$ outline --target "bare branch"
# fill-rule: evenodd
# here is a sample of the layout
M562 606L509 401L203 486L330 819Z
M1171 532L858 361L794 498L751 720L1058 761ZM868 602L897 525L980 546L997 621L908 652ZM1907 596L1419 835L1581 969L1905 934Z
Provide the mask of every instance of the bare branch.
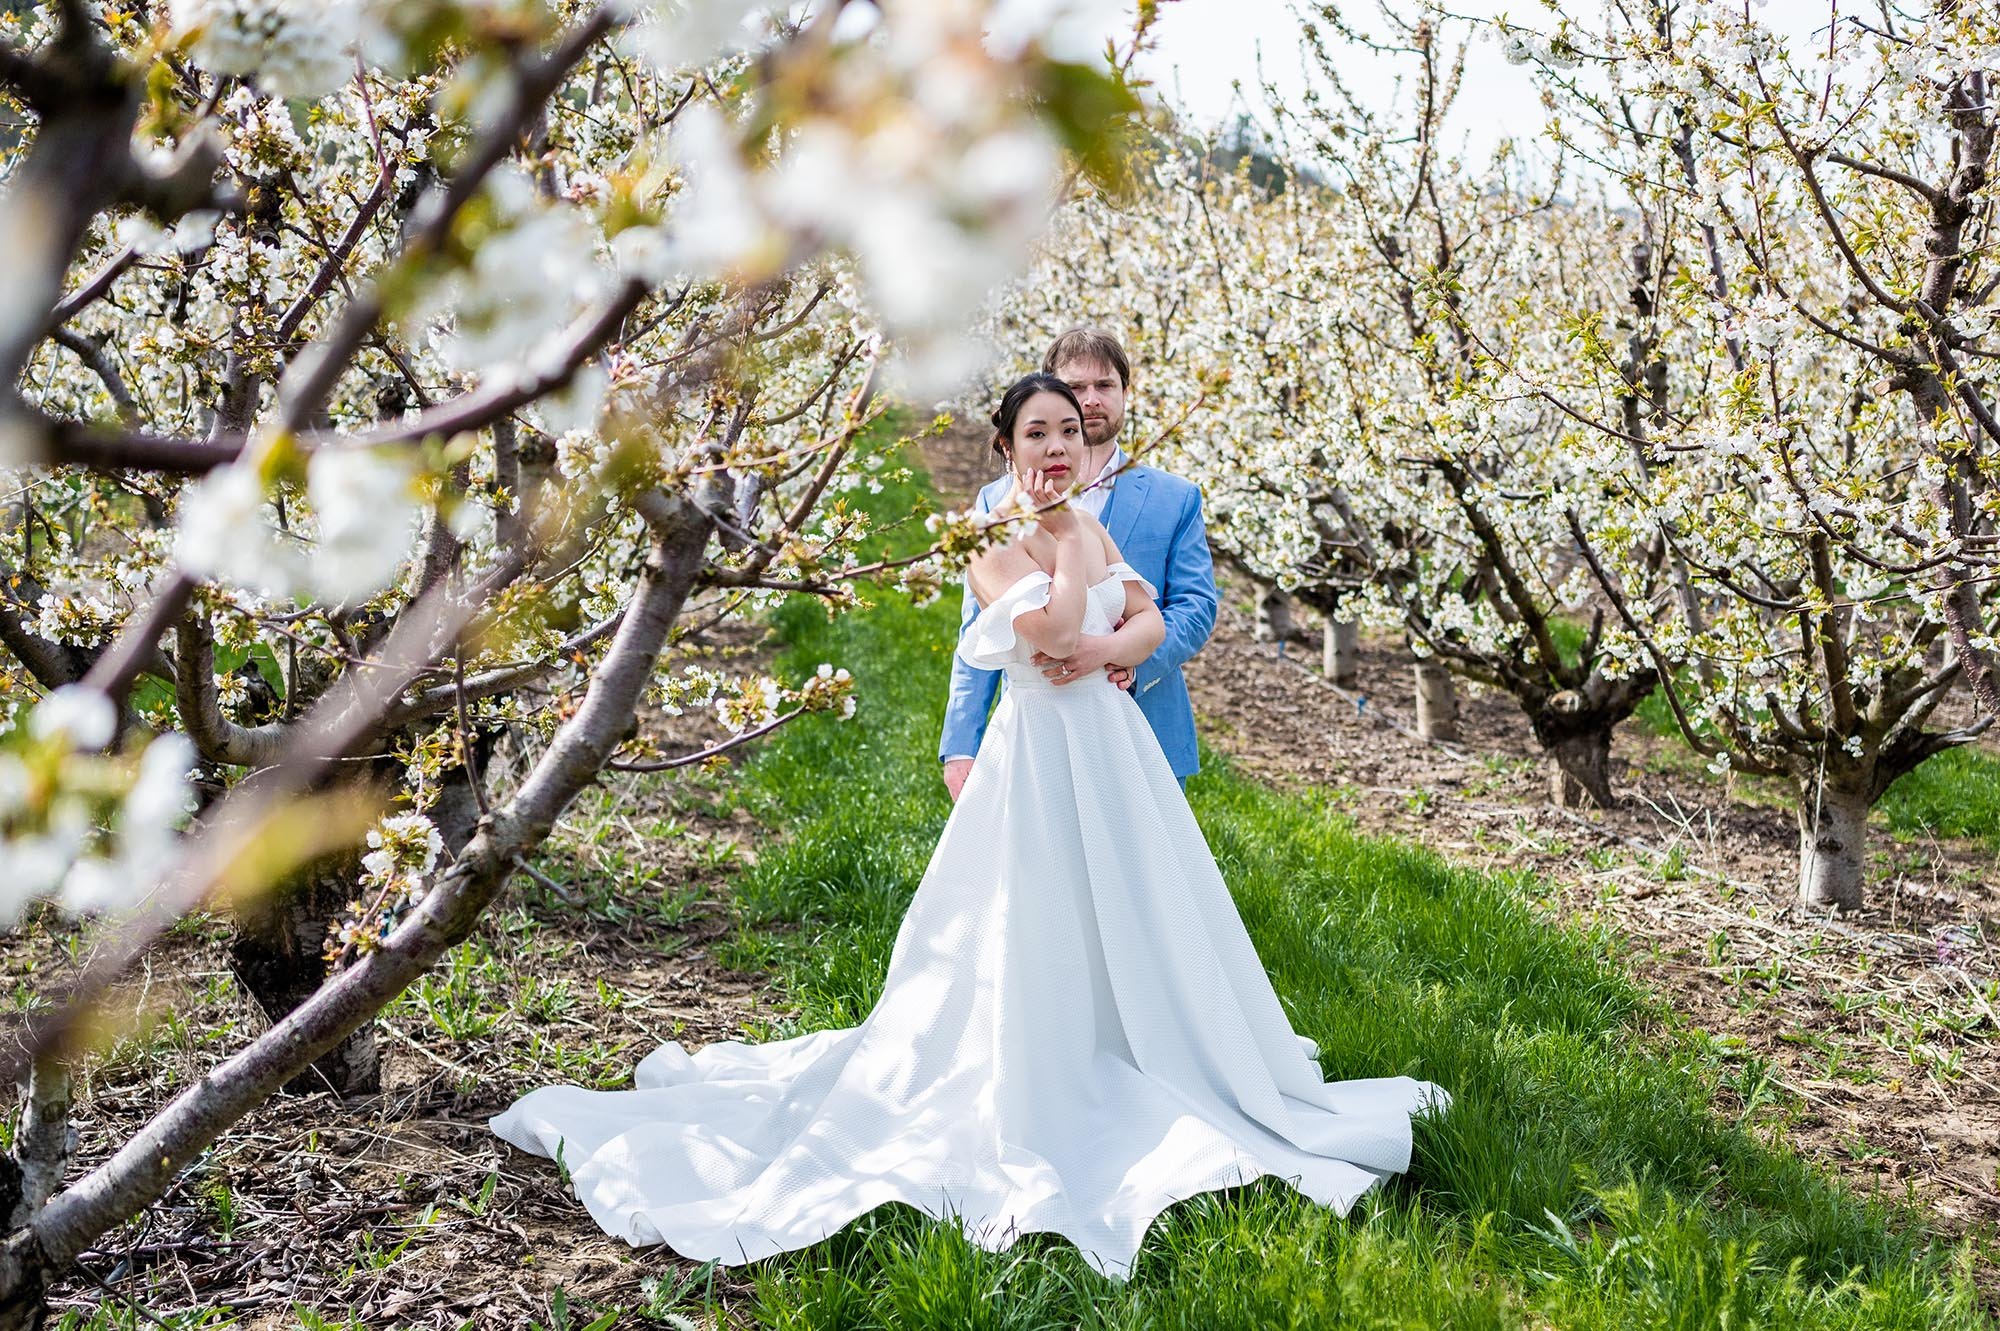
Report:
M176 629L175 685L177 709L186 732L204 759L212 762L259 768L280 761L295 738L292 725L275 722L251 728L235 724L221 711L215 675L214 640L207 614L198 608L188 610Z
M807 709L799 706L764 723L704 749L667 759L606 762L607 770L626 772L657 772L677 769L702 763L771 733L805 713Z

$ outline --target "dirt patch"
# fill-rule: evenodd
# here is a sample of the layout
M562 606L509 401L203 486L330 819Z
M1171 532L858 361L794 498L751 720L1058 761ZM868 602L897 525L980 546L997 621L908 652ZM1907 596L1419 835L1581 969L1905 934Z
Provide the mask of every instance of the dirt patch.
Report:
M1778 791L1710 777L1679 743L1622 728L1613 757L1619 808L1584 814L1549 804L1547 772L1523 715L1506 695L1460 688L1461 739L1449 746L1415 737L1413 657L1395 641L1364 641L1357 687L1338 691L1320 675L1317 632L1278 655L1275 644L1255 641L1254 587L1225 572L1217 632L1186 672L1207 741L1265 781L1326 791L1361 829L1406 838L1477 869L1529 869L1548 893L1539 903L1574 922L1610 927L1623 936L1633 971L1733 1062L1733 1105L1866 1187L1916 1195L1953 1228L2000 1218L2000 1058L1992 996L1999 969L1991 945L2000 917L1992 851L1973 842L1899 842L1880 829L1872 839L1868 909L1834 919L1796 901L1797 831Z
M923 463L935 488L948 504L961 507L972 502L980 489L1000 475L1002 469L990 446L992 431L961 423L956 423L943 434L925 439L921 450Z
M713 948L735 930L726 883L754 855L761 828L717 793L722 776L691 769L668 778L613 774L576 804L537 862L547 882L520 876L467 943L389 1008L379 1022L384 1091L341 1101L329 1094L276 1097L230 1130L137 1219L105 1236L52 1294L57 1311L129 1303L159 1316L209 1309L234 1311L258 1331L300 1327L299 1307L343 1325L431 1328L585 1325L585 1308L646 1306L653 1278L668 1292L697 1269L664 1247L636 1249L603 1234L569 1193L554 1163L519 1152L492 1136L485 1121L526 1090L553 1082L628 1089L633 1065L667 1039L692 1047L765 1030L779 1016L763 977L723 966ZM80 1069L76 1177L104 1159L174 1096L264 1028L264 1017L235 984L227 963L227 922L200 915L178 925L111 1006L129 1029ZM48 913L0 946L0 981L19 994L57 987L87 953L89 935ZM717 606L690 605L675 657L735 673L765 668L773 651L761 628L732 621L701 628ZM698 751L726 737L712 713L665 716L646 715L641 730L662 757ZM712 1288L724 1296L748 1289L717 1270Z

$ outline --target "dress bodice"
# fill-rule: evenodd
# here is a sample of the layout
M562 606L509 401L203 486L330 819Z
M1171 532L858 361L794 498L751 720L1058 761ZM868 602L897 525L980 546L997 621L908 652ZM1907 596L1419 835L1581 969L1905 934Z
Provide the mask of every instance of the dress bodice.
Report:
M1014 622L1021 616L1048 605L1054 584L1049 573L1038 569L1020 578L978 614L962 635L956 652L967 664L982 669L1004 671L1010 686L1054 687L1031 662L1037 649L1015 631ZM1104 578L1088 588L1081 632L1089 636L1109 634L1123 614L1126 582L1136 582L1156 600L1159 592L1126 562L1111 564Z

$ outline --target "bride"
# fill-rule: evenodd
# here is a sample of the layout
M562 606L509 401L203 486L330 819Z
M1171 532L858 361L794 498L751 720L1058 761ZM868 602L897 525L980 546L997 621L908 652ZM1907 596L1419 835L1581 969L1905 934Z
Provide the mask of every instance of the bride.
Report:
M1130 568L1098 522L1061 502L1084 439L1081 408L1061 379L1032 374L1011 387L994 415L996 441L1036 522L1022 539L975 558L968 576L982 610L957 649L973 666L1004 670L1008 687L895 941L882 995L861 1025L763 1044L664 1045L639 1063L631 1092L548 1086L526 1094L489 1124L512 1145L564 1161L577 1195L601 1227L635 1245L665 1243L688 1258L738 1264L815 1244L882 1203L902 1202L960 1226L972 1242L997 1251L1027 1232L1059 1232L1107 1276L1126 1277L1152 1218L1179 1199L1273 1175L1341 1214L1386 1176L1409 1166L1412 1116L1447 1103L1443 1091L1407 1077L1324 1083L1311 1042L1293 1033L1157 740L1133 700L1103 675L1058 687L1032 663L1036 651L1068 657L1079 634L1117 633L1120 659L1144 660L1165 633L1152 588Z

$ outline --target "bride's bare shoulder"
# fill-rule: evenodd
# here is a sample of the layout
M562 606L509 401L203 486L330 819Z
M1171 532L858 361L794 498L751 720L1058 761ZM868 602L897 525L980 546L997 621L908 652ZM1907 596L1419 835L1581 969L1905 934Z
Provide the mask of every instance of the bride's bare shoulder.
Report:
M990 604L1023 577L1041 569L1041 565L1019 543L989 548L976 555L967 567L973 593L982 607Z

